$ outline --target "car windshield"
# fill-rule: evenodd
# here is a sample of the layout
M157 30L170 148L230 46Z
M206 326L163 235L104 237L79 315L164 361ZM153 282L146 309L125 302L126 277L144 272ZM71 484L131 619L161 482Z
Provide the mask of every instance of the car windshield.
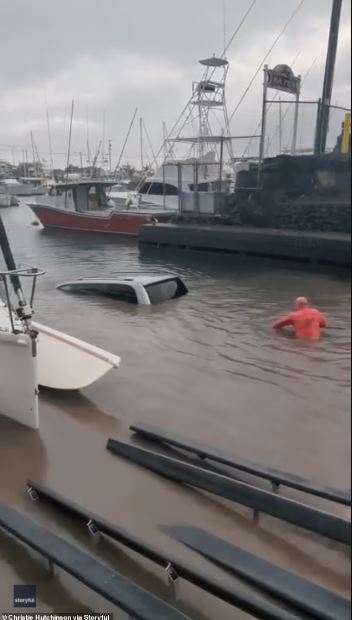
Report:
M145 288L149 297L151 303L153 304L172 299L185 295L187 292L187 288L179 278L175 278L167 280L147 285Z

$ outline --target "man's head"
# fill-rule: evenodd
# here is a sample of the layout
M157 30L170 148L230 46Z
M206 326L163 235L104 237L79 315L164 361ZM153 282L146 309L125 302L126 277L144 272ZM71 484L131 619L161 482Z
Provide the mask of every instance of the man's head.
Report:
M297 299L296 297L295 305L297 310L300 310L308 307L309 305L308 299L304 297L298 297Z

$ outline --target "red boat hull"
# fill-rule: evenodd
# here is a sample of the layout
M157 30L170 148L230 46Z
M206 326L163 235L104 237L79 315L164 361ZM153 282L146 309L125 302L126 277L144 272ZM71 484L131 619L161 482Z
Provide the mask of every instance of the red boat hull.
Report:
M86 213L70 212L44 206L31 204L31 208L41 223L45 228L50 228L92 232L138 236L140 225L149 224L156 220L161 223L169 221L174 213L157 212L150 214L143 212L111 212L108 217L103 217L99 215L91 215Z

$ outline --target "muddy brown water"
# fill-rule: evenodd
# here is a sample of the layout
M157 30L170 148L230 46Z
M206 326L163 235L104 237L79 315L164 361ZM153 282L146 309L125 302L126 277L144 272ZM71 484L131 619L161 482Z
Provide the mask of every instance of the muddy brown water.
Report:
M229 577L162 533L161 524L186 523L199 526L285 568L344 595L349 595L350 557L345 547L263 515L256 525L249 510L158 477L105 451L107 437L129 439L128 425L138 422L155 424L246 458L343 489L350 489L350 285L346 274L313 272L304 267L196 255L140 254L135 242L62 232L50 235L30 225L34 217L25 205L1 212L19 262L35 264L48 272L38 285L36 319L121 355L122 366L82 392L57 394L43 389L40 398L41 431L32 432L0 417L0 499L11 504L164 599L173 601L163 570L106 540L92 541L83 527L45 505L32 504L24 492L27 477L44 483L87 508L155 544L227 581ZM118 620L127 616L74 580L59 571L52 577L43 560L21 544L0 533L0 611L13 610L13 584L37 584L38 611L61 613L113 612ZM54 289L57 284L75 276L116 274L120 271L161 272L167 270L183 275L191 290L186 298L149 308L130 306L116 301L67 295ZM305 344L271 332L272 321L290 309L293 297L301 294L309 296L328 318L329 328L320 343ZM177 606L195 620L226 620L249 617L182 581L177 588ZM349 510L315 498L309 503L348 518ZM286 492L287 496L303 498L295 492Z

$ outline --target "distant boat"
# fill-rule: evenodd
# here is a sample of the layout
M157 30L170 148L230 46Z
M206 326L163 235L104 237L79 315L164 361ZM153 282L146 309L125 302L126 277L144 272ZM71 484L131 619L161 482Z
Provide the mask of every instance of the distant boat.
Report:
M45 194L48 190L47 186L42 178L23 177L19 179L14 178L0 179L0 187L2 187L7 194L14 196L30 196L41 195Z
M5 207L5 208L14 206L18 206L19 203L16 197L16 196L10 194L6 192L6 189L0 185L0 208Z
M49 195L37 198L35 202L27 203L45 228L62 229L137 236L141 225L154 222L168 222L175 212L166 210L161 207L149 204L139 205L125 203L118 206L110 199L108 191L113 185L113 181L106 181L90 179L74 182L58 184L50 190Z

